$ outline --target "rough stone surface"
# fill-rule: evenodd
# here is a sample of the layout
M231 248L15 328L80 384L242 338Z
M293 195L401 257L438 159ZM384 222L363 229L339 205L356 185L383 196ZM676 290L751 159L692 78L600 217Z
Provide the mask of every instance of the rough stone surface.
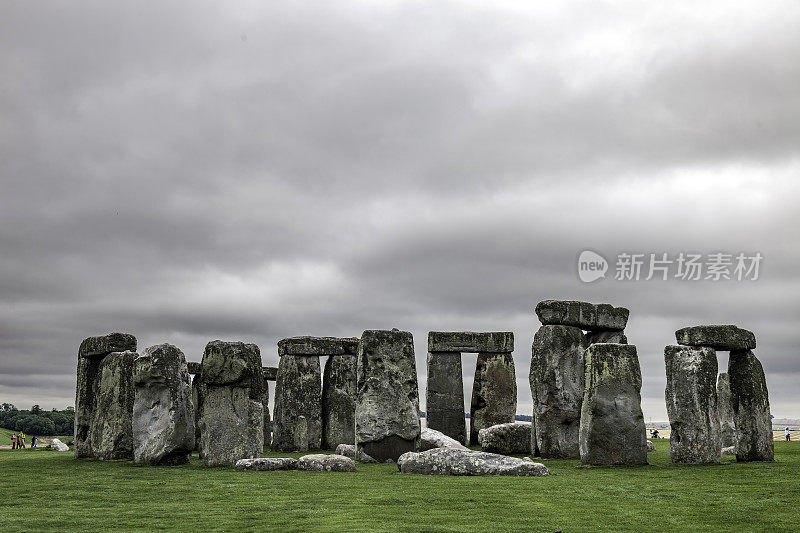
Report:
M52 440L50 445L52 449L53 449L60 452L64 452L69 451L69 446L65 444L60 440L56 438Z
M336 447L335 454L348 457L362 463L376 463L377 461L362 451L357 451L355 445L347 444L340 444Z
M728 373L730 381L731 399L734 413L737 438L736 449L737 461L774 461L774 448L768 391L764 373L761 363L750 350L731 351L728 366Z
M195 445L195 418L192 397L191 379L183 352L173 345L162 344L147 348L135 359L134 382L135 393L132 424L133 424L134 460L138 463L153 465L167 465L186 464Z
M303 471L347 472L356 472L355 462L351 458L340 455L330 454L332 455L322 454L312 454L303 456L298 460L297 469Z
M531 447L532 439L531 435L532 425L530 422L516 422L496 425L486 428L480 430L478 438L482 451L507 455L510 454L526 454L531 452Z
M237 461L234 468L239 471L265 471L288 470L297 470L298 460L293 458L255 458L253 459L241 459Z
M595 343L605 343L628 344L628 340L623 331L597 331L593 332L588 332L585 336L585 345L588 346Z
M321 389L321 374L319 358L315 356L293 355L286 355L280 358L278 374L275 389L274 419L272 447L272 451L303 451L320 449L322 432Z
M187 362L187 370L189 374L193 375L200 374L201 364L200 362L190 361L191 362Z
M477 360L472 392L470 412L470 444L478 444L478 432L482 429L498 424L513 422L516 413L517 397L517 390L514 361L511 353L479 353Z
M729 377L727 373L721 373L718 378L717 383L717 392L722 444L723 447L732 447L736 445L736 433L735 420L732 402Z
M268 381L276 381L277 379L278 367L264 367L262 368L264 379Z
M736 455L736 451L735 446L730 446L722 448L722 455Z
M271 418L269 406L269 384L266 375L265 368L262 368L263 389L262 404L264 415L264 423L263 427L264 443L265 447L269 447L271 443Z
M422 452L408 452L399 457L398 464L399 472L429 475L449 475L466 476L489 475L524 476L544 476L549 475L549 471L543 464L523 459L515 458L497 454L452 448L437 448Z
M90 337L81 342L78 352L78 363L77 368L74 437L75 457L93 457L91 438L91 429L96 423L95 419L98 405L97 393L102 375L99 371L101 366L102 359L116 350L135 352L136 348L136 340L134 336L122 333L112 333L104 336ZM133 388L131 383L130 388L131 399L130 406L132 411Z
M466 442L466 424L464 408L464 391L463 386L461 352L429 352L427 358L426 418L428 427L436 430L461 443Z
M234 465L240 459L250 459L260 457L263 451L263 384L260 351L256 345L239 342L225 342L217 340L208 343L204 352L198 392L200 415L200 456L206 466Z
M716 387L718 367L715 349L707 347L667 346L664 353L667 383L665 393L666 406L671 428L670 439L670 455L673 463L719 463L721 451L721 437Z
M324 369L322 391L322 448L327 449L334 449L340 444L355 444L355 405L357 382L357 357L353 355L329 356Z
M755 335L750 331L739 328L734 325L707 325L682 328L675 332L677 343L682 345L697 346L706 346L722 351L742 350L755 349L756 345Z
M104 460L133 459L132 419L134 398L133 375L134 361L137 355L134 351L112 352L102 357L79 357L76 409L75 442L75 457L91 457Z
M420 428L419 398L413 337L411 333L395 329L391 330L366 330L362 335L358 350L357 377L357 392L355 434L357 447L380 462L390 459L394 461L404 452L417 450L419 444Z
M646 443L648 453L651 452L655 451L655 446L653 442L649 440L647 440L647 445Z
M502 353L513 352L514 348L514 337L513 332L439 332L431 331L428 336L428 352L437 352Z
M577 301L545 300L537 304L535 311L542 325L559 325L579 327L583 330L592 331L621 331L625 329L629 315L629 310L622 307L615 307L609 304L594 304Z
M137 348L137 340L133 335L124 333L115 332L106 335L90 337L83 340L79 348L78 357L103 357L113 352L123 352L128 351L135 352Z
M581 460L583 464L600 465L638 465L647 463L645 427L641 406L641 373L635 345L610 344L594 344L588 347L585 353L585 390L582 405L579 440Z
M192 376L192 402L194 411L195 423L195 445L194 450L198 450L200 442L200 426L201 402L199 388L200 390L200 380L199 373Z
M536 441L531 446L531 450L537 449L542 458L576 458L580 457L579 446L579 435L581 408L584 392L584 357L585 339L581 329L573 326L543 325L535 334L532 346L532 354L529 378L532 396L535 431L530 437Z
M425 427L421 430L419 451L424 451L435 448L450 448L467 449L462 443L437 430Z
M357 350L358 338L315 337L309 336L300 336L282 339L278 343L278 352L279 356L290 355L312 355L321 356L344 355L355 355Z

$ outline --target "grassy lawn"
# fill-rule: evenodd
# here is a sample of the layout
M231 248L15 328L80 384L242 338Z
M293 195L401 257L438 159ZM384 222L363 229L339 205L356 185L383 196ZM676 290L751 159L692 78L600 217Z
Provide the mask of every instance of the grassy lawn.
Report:
M66 530L151 529L323 531L385 530L402 531L480 531L495 530L564 531L688 531L796 530L800 525L800 443L776 442L776 462L739 464L727 455L720 466L679 466L669 463L668 440L660 439L649 456L650 466L634 468L583 468L574 460L544 460L552 475L544 478L476 477L443 477L400 474L394 465L358 465L357 473L239 472L226 468L205 469L195 457L189 465L178 467L141 467L129 462L103 462L73 459L71 454L40 450L0 451L0 522L6 530Z

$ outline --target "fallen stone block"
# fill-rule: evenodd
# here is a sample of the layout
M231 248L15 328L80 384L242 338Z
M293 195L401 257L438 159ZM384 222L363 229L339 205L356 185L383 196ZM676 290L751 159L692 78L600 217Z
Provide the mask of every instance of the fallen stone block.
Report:
M515 476L544 476L549 475L549 471L543 464L497 454L452 448L437 448L422 452L408 452L399 457L398 464L399 472L428 475L444 475L467 476L490 475Z
M436 448L448 448L467 449L463 444L439 431L429 428L424 428L421 430L419 451L424 451Z
M346 472L355 472L356 468L353 460L347 457L340 455L313 454L303 456L298 460L297 469L303 471Z
M655 451L655 447L653 442L649 440L647 440L647 453Z
M54 438L51 442L50 447L55 450L60 452L64 452L69 451L69 446L65 444L60 440L56 438Z
M496 425L486 428L480 430L478 438L482 451L506 455L511 454L531 453L531 434L532 424L529 422L516 422Z
M293 458L255 458L253 459L241 459L237 461L234 468L239 471L266 471L289 470L297 470L298 460Z
M355 445L345 444L341 444L336 447L335 454L348 457L362 463L376 463L376 460L360 450L357 450Z

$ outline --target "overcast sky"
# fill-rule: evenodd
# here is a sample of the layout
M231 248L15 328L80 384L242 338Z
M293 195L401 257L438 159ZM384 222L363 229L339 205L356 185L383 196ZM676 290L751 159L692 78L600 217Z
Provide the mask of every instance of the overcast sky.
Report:
M705 323L737 324L755 332L775 416L800 417L800 247L800 2L490 2L337 2L1 2L0 18L0 401L60 408L73 403L77 346L84 337L114 331L134 333L141 347L170 341L196 362L209 339L256 342L265 365L277 365L276 340L297 334L356 336L366 329L402 328L414 332L420 392L424 403L426 340L428 330L515 331L520 413L530 414L529 364L537 301L554 298L607 302L631 308L627 337L638 349L643 375L643 406L647 420L666 420L663 350L679 327ZM614 259L621 252L677 253L761 253L764 257L757 281L614 281ZM601 253L611 264L607 278L585 284L578 279L576 258L584 248ZM474 356L464 355L466 397L471 389ZM721 371L727 366L727 354L719 353Z

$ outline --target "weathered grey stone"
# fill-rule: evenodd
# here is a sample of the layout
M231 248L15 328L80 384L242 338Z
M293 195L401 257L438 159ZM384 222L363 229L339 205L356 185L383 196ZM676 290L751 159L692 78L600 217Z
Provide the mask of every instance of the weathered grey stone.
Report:
M419 443L420 429L419 398L413 338L411 333L395 329L391 330L366 330L362 335L358 350L356 419L355 426L356 447L380 462L384 462L388 459L395 461L403 452L417 450Z
M264 442L264 447L269 447L271 443L271 418L269 406L269 384L266 375L266 367L262 368L263 389L262 404L264 415L264 424L263 428Z
M647 463L645 427L641 406L641 373L635 345L628 345L604 343L590 345L585 352L585 390L582 405L579 440L581 460L583 464L600 465L638 465Z
M722 448L721 454L724 455L736 455L736 451L735 446L730 446Z
M538 449L538 453L545 458L580 458L579 445L579 433L585 374L584 361L585 338L581 329L573 326L543 325L535 334L532 346L532 354L529 378L532 395L535 435L530 435L535 441L531 446L531 450Z
M235 464L235 470L242 471L266 471L289 470L297 470L298 460L293 458L255 458L253 459L240 459Z
M208 342L204 352L198 392L200 415L200 456L207 466L227 465L232 466L240 459L260 457L263 451L263 384L260 351L255 344L217 341Z
M350 458L340 455L330 454L332 455L322 454L312 454L303 456L298 460L297 469L303 471L347 472L356 472L355 462Z
M435 448L441 448L445 447L463 449L468 449L460 442L437 430L425 427L421 430L419 451L424 451Z
M585 336L585 347L595 343L605 343L628 344L628 340L623 331L597 331L593 332L588 332Z
M199 374L200 372L201 366L200 362L190 361L191 362L187 362L187 370L189 374L194 375Z
M377 461L362 451L361 450L357 451L355 445L347 444L340 444L336 447L335 454L348 457L362 463L376 463Z
M63 443L60 439L56 438L55 438L50 442L50 447L55 450L60 452L64 452L69 451L69 446Z
M470 444L478 444L478 432L482 429L498 424L513 422L516 412L517 392L514 361L511 353L479 353L477 360L472 392L470 414Z
M721 373L718 378L717 383L717 390L722 446L726 448L736 446L736 435L735 420L732 402L729 377L727 373Z
M428 336L428 352L437 352L502 353L513 352L514 348L514 337L513 332L439 332L431 331Z
M192 376L192 402L194 411L195 423L195 443L194 450L198 450L200 442L200 418L201 410L200 387L200 378L199 373Z
M462 443L466 442L466 424L464 408L464 398L461 352L429 352L427 358L426 418L428 428L440 431L445 435Z
M769 398L765 377L761 363L750 350L735 350L730 353L728 368L737 439L736 448L737 461L774 461L774 449Z
M264 379L268 381L276 381L277 379L278 367L263 367L263 371Z
M671 428L670 439L670 455L673 463L719 463L721 451L721 438L716 387L718 368L716 353L713 348L706 347L666 346L664 351L667 383L665 391L665 399Z
M682 345L697 346L707 346L721 351L742 350L754 349L756 345L755 335L750 331L739 328L734 325L707 325L682 328L675 332L677 343Z
M313 355L320 356L343 355L355 355L357 350L358 338L315 337L309 336L300 336L282 339L278 343L278 352L279 356L290 355Z
M322 389L322 448L327 449L334 449L340 444L355 444L355 406L357 382L357 357L353 355L328 356L324 369Z
M655 451L655 446L653 442L649 440L647 440L647 445L646 443L648 453L651 452Z
M488 475L523 476L544 476L549 475L549 471L543 464L497 454L453 448L437 448L422 452L408 452L403 454L398 461L399 472L429 475L448 475L465 476Z
M629 315L629 310L622 307L615 307L609 304L593 304L579 301L545 300L537 304L535 311L542 325L558 325L579 327L583 330L594 331L621 331L625 329Z
M133 373L134 361L137 356L135 352L127 351L110 353L101 359L97 374L97 378L94 383L94 395L96 399L95 413L89 433L91 457L103 460L133 459L132 417L134 400Z
M137 347L137 342L135 337L130 334L116 332L105 335L90 337L83 340L79 348L78 357L103 357L113 352L123 352L128 351L135 352Z
M191 380L183 352L173 345L163 344L146 348L142 354L136 357L133 381L135 389L132 425L133 423L134 460L138 463L152 465L167 465L186 464L195 445L195 418L192 400Z
M531 452L531 447L532 439L531 435L532 425L530 422L517 422L496 425L479 430L478 438L482 451L507 455L510 454L526 454Z
M315 356L293 355L286 355L280 358L278 374L275 389L274 419L272 447L272 451L302 451L320 449L322 432L321 389L321 374L319 358Z
M81 342L78 352L78 358L76 387L74 438L75 457L93 457L91 438L91 430L95 420L98 403L98 381L101 377L100 368L102 359L109 354L118 350L136 352L136 340L134 336L122 333L112 333L107 335L98 337L90 337ZM130 387L130 406L132 410L133 391L132 381Z

